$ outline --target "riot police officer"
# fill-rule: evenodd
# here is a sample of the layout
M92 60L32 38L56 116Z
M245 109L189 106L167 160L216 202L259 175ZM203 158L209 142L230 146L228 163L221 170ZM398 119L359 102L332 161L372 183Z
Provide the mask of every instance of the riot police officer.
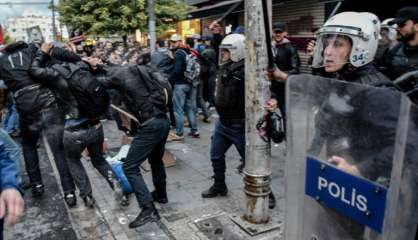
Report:
M208 189L202 192L202 198L211 198L219 196L226 196L228 191L225 181L225 173L226 169L225 158L225 154L232 144L236 147L243 161L245 161L245 102L245 70L244 66L245 48L245 37L240 34L231 34L224 38L220 46L221 63L218 75L217 90L215 101L216 109L219 115L219 119L216 123L214 133L212 137L211 148L210 154L214 173L214 184Z

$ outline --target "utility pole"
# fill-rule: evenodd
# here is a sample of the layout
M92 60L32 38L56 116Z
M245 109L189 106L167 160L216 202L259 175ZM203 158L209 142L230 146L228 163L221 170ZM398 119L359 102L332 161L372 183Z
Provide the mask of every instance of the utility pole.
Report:
M259 122L264 118L265 114L264 106L270 98L270 83L267 77L267 70L268 66L267 51L268 47L264 38L266 33L265 32L262 3L260 0L245 0L245 7L246 43L246 54L245 63L246 69L245 73L246 79L246 99L245 103L246 117L246 162L244 172L244 191L246 195L246 210L243 217L247 222L255 224L263 224L269 222L268 204L268 196L271 191L270 185L271 165L270 153L271 149L270 142L262 139L259 131L256 127ZM271 0L261 0L264 1L269 1L271 7Z
M56 41L57 35L55 17L55 11L54 0L51 0L51 4L52 16L52 25L53 37L53 41Z
M150 48L151 52L154 52L156 48L156 24L154 8L154 0L148 0L148 9L149 27L150 44Z

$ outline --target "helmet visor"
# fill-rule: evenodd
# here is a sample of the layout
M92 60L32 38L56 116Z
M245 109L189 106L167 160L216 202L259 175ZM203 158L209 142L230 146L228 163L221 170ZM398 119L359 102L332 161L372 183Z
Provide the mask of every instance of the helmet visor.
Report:
M317 38L316 44L313 57L312 67L316 68L320 68L324 67L326 72L336 72L342 69L344 65L350 62L350 57L352 46L352 42L351 38L346 35L340 34L320 34Z
M224 48L220 48L219 55L219 65L222 65L231 61L231 51L228 49Z

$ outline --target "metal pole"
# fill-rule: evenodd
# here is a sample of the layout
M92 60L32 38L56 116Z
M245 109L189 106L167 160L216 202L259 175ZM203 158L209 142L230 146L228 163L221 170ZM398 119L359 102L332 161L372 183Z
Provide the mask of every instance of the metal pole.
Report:
M271 191L270 186L271 165L270 152L271 148L270 143L263 140L256 128L257 123L262 120L265 114L264 105L270 98L270 84L266 73L268 65L267 52L267 47L264 39L265 31L263 17L262 2L259 0L245 0L246 47L246 56L245 60L246 70L245 74L246 78L246 101L245 105L246 113L246 163L244 171L244 181L245 185L244 189L246 196L246 210L243 218L250 223L260 224L269 222L268 205L268 196ZM267 2L272 0L263 0Z
M154 7L154 0L148 0L148 8L149 26L150 44L150 48L151 52L154 52L156 47L156 25Z
M56 37L57 33L56 30L55 15L55 11L54 0L51 0L52 17L52 25L53 35L53 39L51 40L56 41Z
M336 14L342 4L342 1L339 1L336 5L328 18L328 20Z

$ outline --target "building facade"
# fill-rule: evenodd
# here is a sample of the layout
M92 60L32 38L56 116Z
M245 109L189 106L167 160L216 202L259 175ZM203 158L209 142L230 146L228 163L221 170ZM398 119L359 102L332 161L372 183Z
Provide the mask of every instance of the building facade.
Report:
M7 31L10 37L14 38L18 41L28 41L28 34L27 29L34 27L39 26L45 41L48 42L52 42L54 38L53 39L53 34L52 17L43 15L36 12L28 11L21 14L23 15L18 17L12 18L8 18L7 23ZM61 27L57 16L55 21L57 32L58 39L63 38L69 38L65 27Z

